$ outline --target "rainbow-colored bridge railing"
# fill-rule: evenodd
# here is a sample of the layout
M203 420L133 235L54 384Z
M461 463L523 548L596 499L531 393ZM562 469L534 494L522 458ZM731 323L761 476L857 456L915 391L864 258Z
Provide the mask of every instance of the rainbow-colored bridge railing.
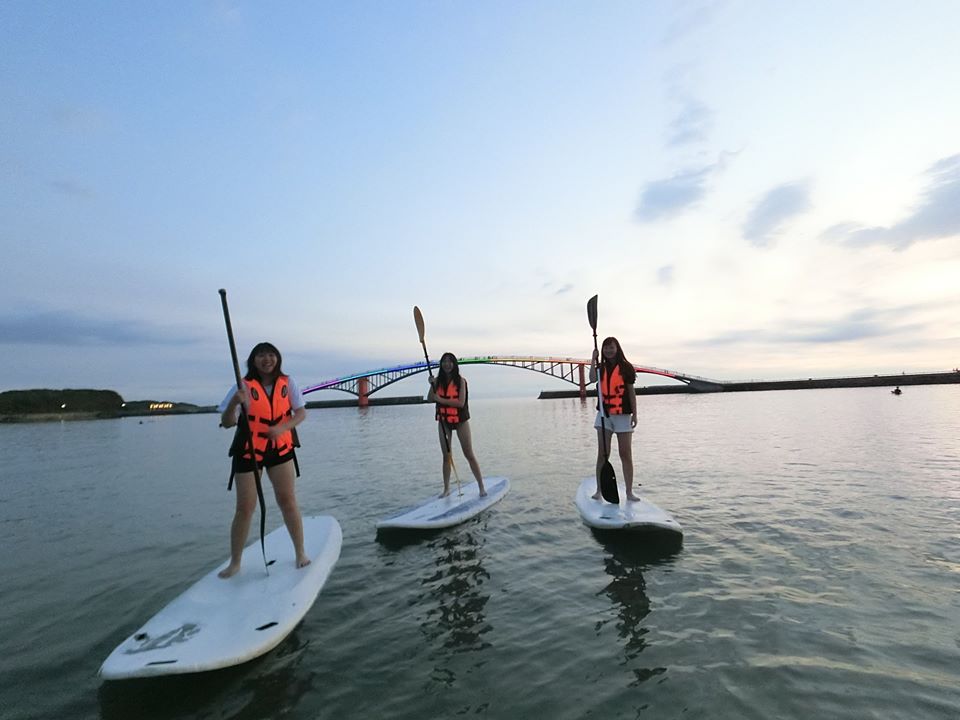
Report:
M415 374L426 372L428 368L425 360L387 368L375 369L328 380L304 388L302 393L307 394L322 390L339 390L357 396L361 406L366 406L369 396L398 381ZM457 359L460 365L479 364L502 365L528 370L551 376L578 386L582 398L586 396L586 378L590 359L528 356L483 356ZM720 383L709 379L658 368L634 365L637 372L667 377L689 385L693 390L708 391L719 389ZM438 367L438 361L431 361L429 369L434 370Z

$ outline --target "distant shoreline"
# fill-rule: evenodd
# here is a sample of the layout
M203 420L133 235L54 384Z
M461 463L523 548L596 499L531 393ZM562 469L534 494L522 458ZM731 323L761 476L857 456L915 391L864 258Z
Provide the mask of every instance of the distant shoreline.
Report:
M0 424L4 424L32 422L74 421L104 419L104 417L101 413L93 412L64 412L60 413L23 413L19 414L13 413L4 414L0 415Z
M83 411L44 412L34 413L0 413L0 424L29 423L34 422L79 421L117 419L127 417L152 417L176 415L203 414L216 413L216 406L205 406L187 410L137 411L126 412Z
M0 424L116 419L128 417L157 417L177 415L215 414L219 411L216 406L200 406L182 403L157 403L150 401L137 401L128 403L120 410L97 411L81 410L53 412L0 412ZM397 397L369 398L368 406L383 406L427 403L424 396L402 396ZM338 400L312 401L306 402L306 408L311 409L357 407L359 401L355 398Z
M898 375L880 375L799 380L732 382L711 383L711 389L694 388L685 384L642 386L636 388L636 395L685 394L698 394L718 392L733 392L870 387L903 387L939 384L960 384L960 371L933 373L902 373ZM153 401L132 401L115 410L73 410L30 412L0 412L0 424L91 420L217 413L217 406L201 406L185 403L157 403ZM368 398L368 406L381 406L423 404L427 402L423 396ZM306 408L311 409L358 407L359 401L355 397L337 400L307 401ZM580 390L547 390L541 391L537 399L579 398ZM594 389L586 392L587 396L596 397ZM47 393L56 391L35 391Z

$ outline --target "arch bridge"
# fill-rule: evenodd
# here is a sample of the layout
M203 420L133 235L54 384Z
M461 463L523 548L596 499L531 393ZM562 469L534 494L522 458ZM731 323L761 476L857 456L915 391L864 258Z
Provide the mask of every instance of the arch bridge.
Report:
M410 376L438 368L438 361L431 361L429 369L425 360L386 368L366 371L325 381L303 388L304 395L322 390L339 390L357 396L360 406L367 406L370 396L386 387ZM586 397L586 379L591 360L587 359L529 356L483 356L457 359L460 365L483 364L508 366L541 373L570 383L578 387L582 399ZM670 378L686 384L695 392L715 392L722 389L721 383L705 378L658 368L634 365L636 372Z

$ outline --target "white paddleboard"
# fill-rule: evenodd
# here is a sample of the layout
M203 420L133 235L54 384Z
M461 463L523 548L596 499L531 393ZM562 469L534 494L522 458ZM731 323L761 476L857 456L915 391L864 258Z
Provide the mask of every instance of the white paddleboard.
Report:
M100 675L109 680L199 672L233 666L262 655L277 646L297 625L312 605L339 557L342 539L341 527L332 516L303 517L305 551L311 557L311 565L296 569L293 546L286 528L280 527L264 537L269 573L265 570L259 539L244 549L241 570L228 580L216 576L226 563L220 565L181 594L117 647L101 666Z
M442 498L435 496L416 506L407 509L377 523L377 529L416 529L423 530L440 529L453 526L468 520L502 500L509 490L509 480L504 477L483 478L487 496L480 497L478 484L472 480L462 486L462 495L459 496L455 482L451 482L451 493L446 497Z
M653 531L665 531L682 534L682 527L671 515L641 496L641 501L627 501L624 484L618 479L618 490L621 502L615 505L602 500L596 500L591 497L596 491L596 478L592 477L583 480L576 493L575 503L585 524L594 528L608 530L621 530L634 532Z

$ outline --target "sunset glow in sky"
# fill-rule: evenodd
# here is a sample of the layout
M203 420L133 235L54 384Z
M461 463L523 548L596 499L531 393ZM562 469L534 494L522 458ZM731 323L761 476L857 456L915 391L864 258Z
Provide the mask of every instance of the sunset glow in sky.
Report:
M599 293L599 334L618 336L631 361L726 381L946 370L960 366L960 47L960 2L552 2L158 3L9 1L0 4L0 231L5 271L0 290L0 341L9 365L0 390L40 387L112 388L128 399L171 399L215 404L233 378L217 290L226 287L241 356L260 339L273 341L301 385L422 358L411 309L421 307L434 354L587 357L593 348L585 301ZM563 384L519 371L470 369L474 396L501 394L514 385L559 389ZM421 378L396 383L398 395L421 392Z

